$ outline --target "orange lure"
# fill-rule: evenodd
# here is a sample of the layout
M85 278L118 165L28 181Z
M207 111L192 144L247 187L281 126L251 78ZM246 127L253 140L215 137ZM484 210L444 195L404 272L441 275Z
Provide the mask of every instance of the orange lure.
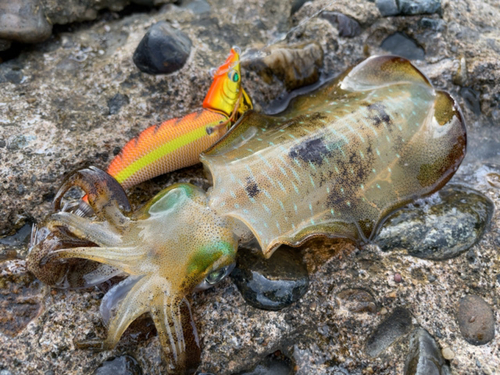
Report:
M204 100L202 109L180 118L170 119L158 125L151 126L129 141L112 161L108 168L107 172L112 176L126 189L139 183L169 172L198 163L200 153L206 150L222 137L242 113L252 108L251 100L241 86L240 59L240 52L237 47L233 47L226 61L215 72L212 84Z

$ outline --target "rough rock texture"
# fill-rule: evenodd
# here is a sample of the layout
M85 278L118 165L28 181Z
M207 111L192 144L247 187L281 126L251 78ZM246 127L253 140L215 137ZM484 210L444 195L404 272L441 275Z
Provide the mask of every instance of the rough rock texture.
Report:
M280 311L263 311L247 305L229 278L216 288L193 296L193 308L204 347L201 370L223 375L248 370L277 350L292 360L296 374L401 374L409 351L409 336L403 336L375 357L367 356L364 344L382 322L399 307L410 311L413 326L421 326L435 338L439 347L451 350L449 365L453 374L495 374L500 366L500 339L498 333L486 345L472 346L462 336L456 320L456 309L464 295L475 294L493 307L495 326L499 328L500 206L498 181L500 140L500 9L497 1L442 0L442 14L382 18L374 2L348 0L307 2L290 17L293 2L198 0L188 4L119 17L104 13L96 21L59 31L49 41L24 49L19 56L0 64L0 234L12 234L25 223L39 220L50 210L50 202L63 176L78 167L91 164L104 168L127 140L148 126L175 115L181 116L199 107L211 81L208 69L221 63L232 45L239 45L244 51L259 44L276 43L289 30L285 43L298 43L314 40L324 49L323 76L336 75L366 55L384 53L380 43L395 32L404 33L426 52L418 65L437 87L451 91L463 109L469 132L469 153L453 181L468 185L492 199L496 209L490 226L483 238L464 255L445 261L434 261L382 252L373 244L360 249L341 243L313 240L300 249L310 272L309 291L296 303ZM39 287L29 298L43 302L43 311L14 337L0 331L0 369L15 374L89 374L108 358L128 352L138 360L144 374L164 374L157 337L139 340L135 335L125 335L115 350L98 353L77 349L72 340L106 335L98 311L103 289L64 291ZM193 42L191 57L180 71L170 76L150 76L137 71L131 56L148 27L162 19L187 34ZM285 98L286 90L277 78L268 83L255 72L244 71L244 86L260 109L276 98ZM131 190L133 201L140 203L173 181L191 181L204 185L199 166L171 174ZM355 288L369 290L380 308L378 313L350 311L336 300L342 290ZM0 259L5 259L0 280L13 280L13 274L23 274L22 260L12 259L16 249L21 257L27 252L24 245L0 244ZM322 9L343 14L358 22L362 33L353 37L341 37L337 24L313 15ZM402 282L394 282L395 273L400 273Z

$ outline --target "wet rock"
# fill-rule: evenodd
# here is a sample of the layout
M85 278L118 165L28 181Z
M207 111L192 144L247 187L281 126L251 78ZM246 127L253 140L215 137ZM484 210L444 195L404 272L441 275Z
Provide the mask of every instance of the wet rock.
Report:
M364 312L375 313L377 312L377 305L371 293L363 289L355 288L351 289L346 289L338 293L337 296L341 306L350 311L356 313L360 313Z
M317 42L310 43L289 45L278 44L258 50L251 50L246 53L242 60L241 64L243 68L254 71L261 76L267 84L271 84L274 76L284 83L285 87L288 91L317 82L319 78L320 70L323 64L323 51L321 47Z
M445 30L446 24L442 19L436 19L424 17L419 21L419 26L424 29L429 29L438 32Z
M39 315L43 307L41 290L42 284L31 274L26 271L25 264L23 260L8 260L0 263L0 309L2 312L0 315L0 332L11 337L15 337L20 332L34 319Z
M380 12L383 16L406 15L427 14L431 14L436 13L441 11L441 0L376 0L376 4Z
M136 359L130 355L121 355L123 356L113 357L108 359L99 366L93 374L94 375L142 375L143 373L142 369L140 365Z
M409 352L405 365L404 374L407 375L447 375L451 374L450 370L446 363L436 342L430 334L425 329L417 328L410 339Z
M120 93L118 93L108 100L108 102L109 114L112 115L117 114L122 106L129 104L130 101L128 96Z
M425 60L425 53L423 49L410 37L403 33L398 32L391 35L384 39L380 47L385 50L393 54L404 57L410 60Z
M309 281L307 271L301 260L300 253L295 249L285 246L281 246L268 261L258 254L246 250L238 252L238 259L236 268L232 272L231 276L245 300L251 305L258 308L266 310L280 310L299 300L307 292Z
M16 41L26 43L33 43L42 41L48 38L51 34L52 30L52 26L47 20L43 12L41 4L38 0L9 0L0 3L0 39L11 41Z
M264 358L262 362L258 364L251 370L240 372L234 375L291 375L295 373L293 367L291 359L290 359L279 352L270 355Z
M467 107L471 110L478 116L481 112L481 106L479 100L479 96L477 92L472 89L468 87L462 87L460 90L460 95L462 96L463 100Z
M449 185L428 199L406 207L390 216L384 224L379 235L375 240L383 251L402 250L410 255L426 259L442 260L455 257L464 252L478 242L490 222L494 207L492 202L482 194L472 189L456 185Z
M412 328L412 320L410 312L407 309L400 307L394 309L393 313L386 318L375 330L368 339L365 350L368 355L372 357L376 357L400 338L410 332Z
M190 54L192 43L188 36L184 32L174 29L164 20L153 25L148 31L139 44L133 56L133 60L135 64L141 71L151 74L167 74L172 73L182 68L186 62Z
M493 339L495 332L494 324L495 320L493 310L489 304L485 302L482 298L476 295L468 295L461 300L459 305L457 318L461 333L465 340L474 345L484 345Z
M321 13L320 17L327 20L334 26L338 28L339 36L342 37L353 37L358 35L362 32L361 27L357 21L341 13L337 12L326 11Z

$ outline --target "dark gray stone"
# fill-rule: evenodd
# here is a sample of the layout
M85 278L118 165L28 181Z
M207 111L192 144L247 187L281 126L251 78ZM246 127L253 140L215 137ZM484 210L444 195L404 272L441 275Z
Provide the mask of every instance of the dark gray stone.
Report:
M394 309L393 313L386 318L376 329L368 339L365 350L368 355L372 357L376 357L401 337L410 332L412 328L412 320L410 312L407 309L400 307Z
M441 11L441 0L398 0L400 13L404 15L429 14L437 13Z
M407 375L446 375L451 374L450 370L446 363L436 342L430 334L424 328L417 328L413 333L410 340L409 353L405 363L404 374Z
M153 25L148 31L139 44L133 56L133 60L135 64L141 71L151 74L167 74L172 73L182 68L186 62L190 54L192 43L188 36L181 31L173 28L164 20Z
M481 193L472 189L456 185L449 185L422 203L408 206L390 216L385 222L379 235L375 240L383 251L403 250L409 255L427 259L442 260L455 257L466 251L479 241L490 222L494 208L493 203Z
M412 39L405 34L398 32L391 35L384 39L380 47L385 50L399 56L404 57L410 60L425 60L425 53L423 49Z
M122 106L129 104L129 99L127 95L124 95L120 93L118 93L108 100L108 102L109 114L112 115L117 114L120 110Z
M266 310L280 310L299 300L304 295L308 288L309 280L307 271L302 262L299 252L295 249L283 246L276 250L272 257L268 260L250 251L242 251L238 252L237 266L233 271L231 275L242 295L249 304L255 307Z
M271 354L265 358L251 370L240 372L234 375L291 375L295 373L293 368L292 361L287 357L283 355L279 355Z
M135 358L129 355L124 355L117 357L113 357L109 359L104 362L98 367L94 373L94 375L142 375L143 373L141 366Z
M326 11L321 13L321 18L328 20L331 24L338 28L339 36L342 37L352 37L356 36L360 34L362 30L360 24L355 20L341 13L337 12Z
M396 0L376 0L376 5L383 17L384 16L391 16L399 14L399 9Z
M495 319L493 310L489 304L484 301L480 296L474 295L468 295L461 300L459 305L457 318L461 333L465 340L474 345L483 345L494 339L495 329Z
M350 289L345 289L338 293L337 297L342 305L348 310L355 313L360 313L364 312L375 313L377 312L377 305L374 298L371 293L363 289L357 288Z

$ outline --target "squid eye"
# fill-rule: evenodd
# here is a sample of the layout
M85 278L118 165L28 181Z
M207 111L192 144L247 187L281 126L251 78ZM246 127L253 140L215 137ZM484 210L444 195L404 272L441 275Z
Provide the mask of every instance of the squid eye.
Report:
M213 285L219 282L226 276L228 267L223 267L207 275L206 279L205 279L208 284Z
M239 80L239 76L238 72L237 72L233 70L231 70L228 74L229 79L234 82L238 82Z

